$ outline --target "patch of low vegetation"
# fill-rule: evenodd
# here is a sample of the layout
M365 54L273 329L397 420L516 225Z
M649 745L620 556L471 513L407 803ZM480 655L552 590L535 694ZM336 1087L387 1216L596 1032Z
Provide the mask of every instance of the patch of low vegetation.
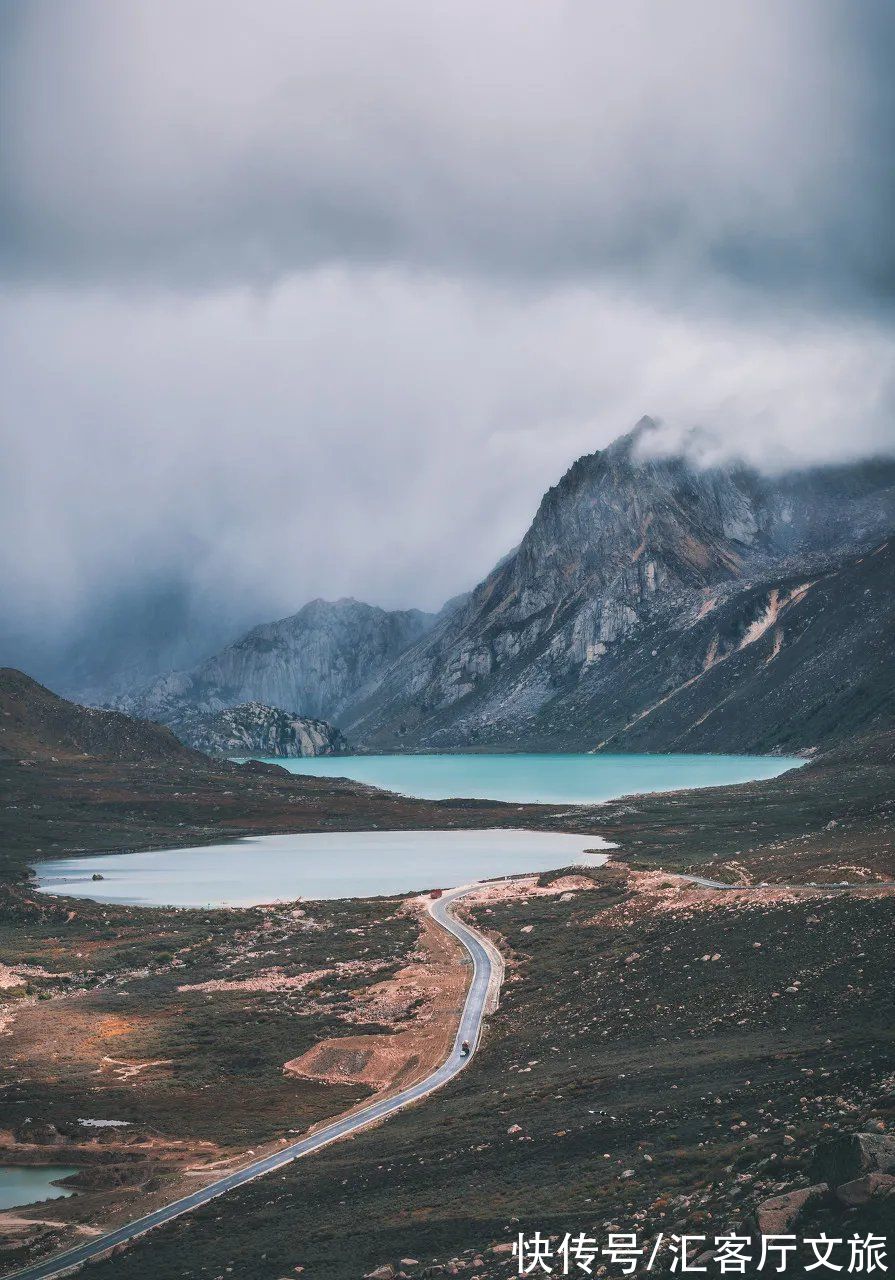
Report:
M502 937L512 959L501 1005L473 1067L446 1090L380 1128L250 1186L138 1246L96 1273L128 1280L224 1277L229 1273L274 1280L298 1266L316 1277L361 1276L384 1265L409 1275L507 1276L514 1268L503 1248L521 1231L605 1233L609 1230L714 1234L745 1222L764 1199L810 1183L813 1149L821 1134L895 1123L889 948L893 898L816 893L770 901L728 901L709 891L682 893L680 906L630 885L620 893L616 872L607 885L590 890L493 902L474 912L478 926ZM858 1221L861 1211L839 1207L828 1220Z
M7 1015L0 1080L0 1138L7 1161L85 1166L76 1197L47 1205L41 1216L69 1223L104 1221L142 1211L151 1192L169 1200L185 1167L233 1158L258 1145L300 1131L355 1104L369 1093L367 1087L288 1078L282 1066L327 1036L389 1029L357 1015L357 994L403 967L418 942L418 923L398 910L398 900L359 900L214 912L103 906L79 900L34 899L32 906L14 893L0 915L0 947L11 972L26 974L24 984L0 991L0 1018ZM58 1233L47 1244L59 1248Z
M856 739L772 780L723 787L624 798L601 807L562 815L567 827L601 834L620 844L620 856L633 865L697 872L729 882L854 882L895 881L895 733L889 732Z

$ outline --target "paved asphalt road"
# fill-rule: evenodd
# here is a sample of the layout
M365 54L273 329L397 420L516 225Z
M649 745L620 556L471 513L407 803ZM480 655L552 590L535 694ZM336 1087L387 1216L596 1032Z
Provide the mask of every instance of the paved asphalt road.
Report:
M747 889L752 891L765 889L774 890L784 889L799 890L821 890L829 892L848 891L865 888L873 890L886 889L895 887L895 882L884 882L872 881L864 883L858 882L788 884L774 883L761 883L754 885L725 882L721 882L696 875L677 874L672 877L693 883L698 886L712 889L734 891Z
M393 1096L377 1102L322 1128L310 1135L215 1181L185 1197L103 1235L56 1256L14 1273L6 1280L47 1280L78 1264L94 1258L120 1243L127 1242L244 1184L282 1167L374 1122L385 1118L436 1090L455 1076L468 1064L477 1045L494 970L490 954L479 935L449 913L448 907L470 888L466 886L448 891L439 899L431 902L429 909L434 919L461 942L473 960L473 976L452 1050L444 1063L428 1077ZM464 1040L469 1042L472 1052L464 1058L460 1050Z

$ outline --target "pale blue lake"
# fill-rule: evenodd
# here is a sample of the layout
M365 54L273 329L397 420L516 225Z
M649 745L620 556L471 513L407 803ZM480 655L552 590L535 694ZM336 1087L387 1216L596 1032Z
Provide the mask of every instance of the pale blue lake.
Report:
M476 831L371 831L264 836L211 846L44 861L35 865L39 891L118 904L191 907L246 906L282 901L379 896L455 886L478 880L545 870L573 864L598 866L606 861L606 854L584 852L613 847L599 837L521 830L493 829ZM102 881L92 881L93 873L103 876Z
M643 755L601 754L497 754L367 755L265 760L295 773L324 777L344 777L412 797L429 799L468 798L491 799L515 803L594 804L630 794L718 786L771 778L805 763L804 758L700 754Z
M47 1166L43 1167L9 1166L0 1166L0 1210L23 1206L35 1202L67 1197L74 1194L72 1190L52 1185L54 1181L64 1179L78 1172L76 1168Z

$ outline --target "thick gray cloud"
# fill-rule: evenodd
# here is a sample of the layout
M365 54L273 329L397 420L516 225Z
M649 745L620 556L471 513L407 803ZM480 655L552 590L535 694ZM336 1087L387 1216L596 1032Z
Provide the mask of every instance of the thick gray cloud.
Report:
M895 12L887 0L776 3L771 0L540 3L536 0L421 5L413 0L336 0L330 4L199 0L28 0L5 8L4 115L10 136L1 173L7 201L4 261L10 274L201 283L275 280L283 274L326 263L409 263L441 271L540 279L598 273L643 274L677 289L728 279L810 297L891 300L895 271L893 172Z
M527 296L410 275L324 270L292 279L261 295L245 288L195 297L161 294L148 298L20 290L0 308L10 425L6 473L11 489L0 520L0 556L37 607L50 581L53 605L76 605L108 578L125 578L154 564L180 571L185 554L197 580L267 596L267 608L286 610L310 595L353 593L387 603L432 605L477 577L523 533L541 494L575 456L607 443L650 408L674 426L720 427L719 448L767 466L856 455L885 447L891 438L891 338L878 323L750 323L681 317L610 291L564 289Z
M295 608L310 596L350 593L389 605L432 605L474 581L522 534L541 493L577 454L604 444L648 411L680 430L699 424L717 432L719 453L739 452L764 466L856 456L893 446L893 167L895 11L887 1L729 0L416 4L415 0L338 0L325 6L289 0L32 0L0 10L0 101L6 141L0 161L0 246L4 461L0 497L0 580L17 662L39 634L65 636L99 612L141 614L140 598L173 600L200 637Z

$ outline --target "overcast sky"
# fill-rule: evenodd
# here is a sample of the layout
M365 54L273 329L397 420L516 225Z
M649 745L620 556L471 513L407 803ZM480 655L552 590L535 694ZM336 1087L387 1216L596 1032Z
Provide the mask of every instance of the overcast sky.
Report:
M895 288L895 7L890 0L651 0L444 0L22 0L0 8L0 201L3 464L0 498L0 575L8 630L64 629L117 592L172 580L250 620L290 612L316 594L429 607L476 581L524 531L542 493L578 454L606 444L645 413L717 431L721 445L765 466L857 456L893 447Z

